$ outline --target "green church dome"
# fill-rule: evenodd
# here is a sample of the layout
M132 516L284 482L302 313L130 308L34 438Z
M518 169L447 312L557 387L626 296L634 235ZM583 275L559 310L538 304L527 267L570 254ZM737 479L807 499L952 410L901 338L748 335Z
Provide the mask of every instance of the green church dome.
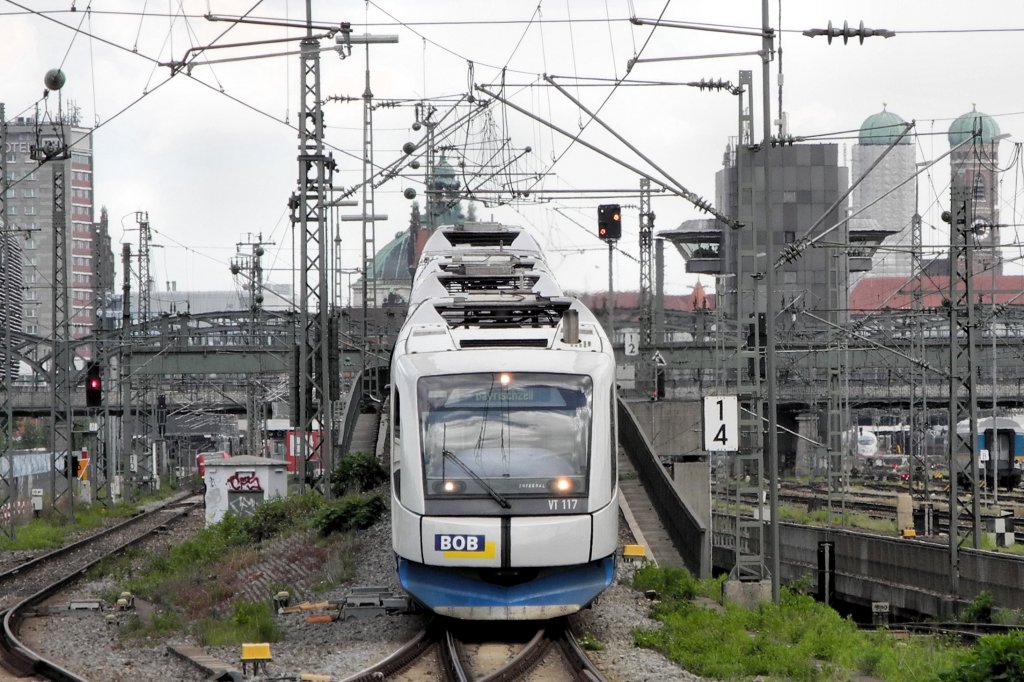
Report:
M883 110L868 117L861 126L859 134L859 143L863 145L889 145L899 138L907 123L897 114L887 111L883 104ZM911 144L911 139L909 135L900 139L899 144Z
M1000 134L1000 128L994 119L972 107L972 111L964 114L957 118L951 125L948 132L948 139L951 146L956 146L972 136L975 130L980 130L980 142L988 144L993 143Z

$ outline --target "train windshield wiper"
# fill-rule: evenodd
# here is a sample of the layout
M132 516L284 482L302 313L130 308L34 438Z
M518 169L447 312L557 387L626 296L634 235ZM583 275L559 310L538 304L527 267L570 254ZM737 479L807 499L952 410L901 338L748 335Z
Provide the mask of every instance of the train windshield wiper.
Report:
M452 461L456 464L477 483L504 509L510 509L511 506L507 499L499 493L490 485L453 453L450 450L442 449L442 456Z

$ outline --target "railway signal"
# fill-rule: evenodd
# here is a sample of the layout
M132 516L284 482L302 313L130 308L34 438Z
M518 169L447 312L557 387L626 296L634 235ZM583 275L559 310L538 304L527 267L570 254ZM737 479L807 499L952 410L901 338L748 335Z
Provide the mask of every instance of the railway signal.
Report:
M604 204L598 206L598 235L601 239L608 240L617 240L621 238L621 206L618 204Z
M86 407L98 407L102 406L102 376L101 367L98 362L90 362L87 368L86 387Z

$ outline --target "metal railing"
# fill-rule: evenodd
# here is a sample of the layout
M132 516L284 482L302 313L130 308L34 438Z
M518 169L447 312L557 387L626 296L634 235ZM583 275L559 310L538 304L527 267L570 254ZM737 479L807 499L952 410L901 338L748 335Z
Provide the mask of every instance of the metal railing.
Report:
M707 540L708 529L680 496L638 423L632 411L624 401L618 400L619 441L637 472L641 483L648 495L661 522L687 567L694 575L703 578L711 575L711 560Z

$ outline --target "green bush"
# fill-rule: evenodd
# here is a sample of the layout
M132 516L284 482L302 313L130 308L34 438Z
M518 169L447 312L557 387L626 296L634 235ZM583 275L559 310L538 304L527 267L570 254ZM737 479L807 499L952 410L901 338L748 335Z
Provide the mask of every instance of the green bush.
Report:
M982 591L964 610L960 617L960 621L971 623L983 623L988 624L993 622L993 616L995 609L995 600L992 594L987 591Z
M973 649L962 658L958 666L939 677L944 682L970 682L1011 681L1024 680L1024 632L1015 632L1008 634L986 636L981 638Z
M339 498L350 492L366 492L378 486L387 480L387 472L372 454L359 452L348 454L342 458L331 475L331 485L334 496Z
M226 516L222 522L221 534L225 543L231 546L255 544L279 535L282 531L296 527L304 527L323 504L323 498L314 492L305 495L273 498L258 505L251 516L241 517Z
M699 581L690 574L686 569L669 567L659 569L652 566L645 566L637 570L634 576L634 588L640 591L655 590L662 600L690 600L697 596L699 589Z
M386 506L383 497L379 495L370 496L348 495L326 507L317 518L316 525L320 534L326 536L332 533L369 528L381 518L386 510Z

